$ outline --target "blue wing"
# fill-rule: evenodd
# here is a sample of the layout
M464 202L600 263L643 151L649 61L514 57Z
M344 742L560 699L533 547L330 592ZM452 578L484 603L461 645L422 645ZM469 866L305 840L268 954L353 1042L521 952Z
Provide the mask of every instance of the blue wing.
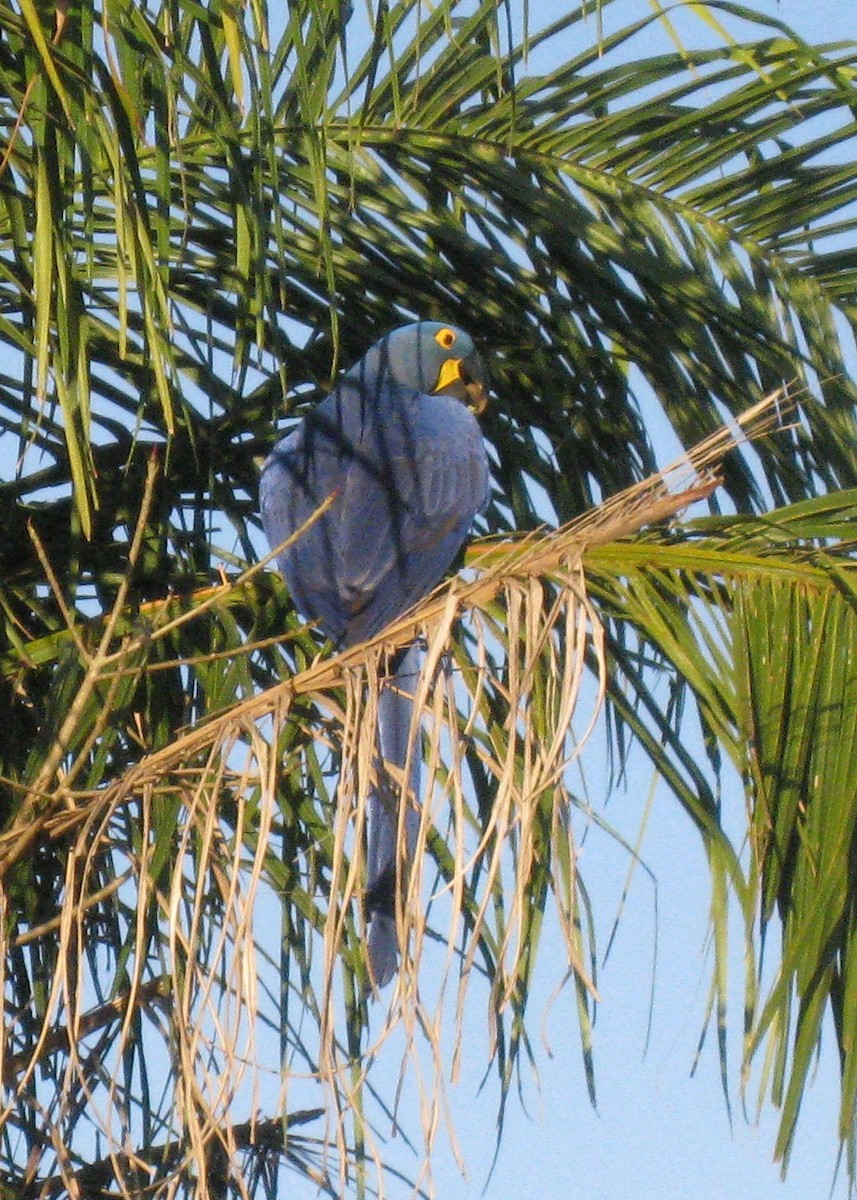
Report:
M339 645L351 645L372 636L434 588L453 561L488 493L488 462L479 428L473 415L457 400L385 385L370 403L356 387L343 385L316 409L298 429L278 443L263 470L260 491L263 524L274 547L309 520L326 497L336 496L330 509L280 555L279 563L297 607Z

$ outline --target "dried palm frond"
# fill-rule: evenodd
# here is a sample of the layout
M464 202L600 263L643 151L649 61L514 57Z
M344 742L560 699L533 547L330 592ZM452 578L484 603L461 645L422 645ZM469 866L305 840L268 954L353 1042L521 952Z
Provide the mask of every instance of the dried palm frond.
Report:
M681 463L628 490L564 528L476 544L466 571L366 645L315 660L277 684L212 716L94 790L84 784L118 690L164 667L154 651L180 623L206 620L211 605L248 586L246 577L204 596L177 619L172 601L150 607L144 634L117 633L127 585L95 638L69 618L68 634L87 666L52 759L46 760L19 818L0 839L0 860L9 879L35 844L57 847L66 902L59 920L18 939L18 951L33 954L51 940L53 970L36 1029L6 1026L5 1078L15 1077L0 1123L19 1120L43 1070L63 1078L57 1097L61 1111L83 1105L98 1136L115 1149L113 1180L128 1195L142 1177L159 1186L199 1175L200 1196L216 1195L213 1180L240 1160L240 1113L265 1124L258 1097L276 1092L281 1110L292 1110L291 1092L315 1094L340 1171L347 1174L357 1144L378 1156L361 1115L370 1064L397 1029L404 1038L403 1071L414 1071L428 1047L425 1142L429 1152L441 1122L446 1068L440 1035L451 1012L457 1037L450 1074L455 1075L463 1016L472 980L484 976L493 1026L490 1056L512 1061L521 1047L503 1032L505 1013L523 1013L547 900L551 894L568 957L563 973L576 982L585 1045L594 991L579 894L568 770L596 722L608 683L602 620L586 591L585 556L654 522L664 522L717 487L719 463L738 437L756 437L781 419L788 399L778 392L688 453ZM415 863L396 907L404 960L385 1024L367 1043L367 978L361 943L362 836L367 792L376 784L374 719L387 656L417 635L425 639L425 663L415 701L427 734L422 747L415 723L412 749L428 763ZM161 1041L164 1154L139 1160L122 1149L141 1116L128 1084ZM101 999L98 945L103 924L123 929L124 953L112 969L111 999ZM129 559L129 580L136 563L157 467L154 461ZM317 1042L303 1047L294 1005L318 1015ZM55 1148L54 1175L71 1179L77 1167ZM428 940L440 940L441 953L426 976ZM278 1028L283 1064L269 1053ZM272 936L276 913L283 942Z

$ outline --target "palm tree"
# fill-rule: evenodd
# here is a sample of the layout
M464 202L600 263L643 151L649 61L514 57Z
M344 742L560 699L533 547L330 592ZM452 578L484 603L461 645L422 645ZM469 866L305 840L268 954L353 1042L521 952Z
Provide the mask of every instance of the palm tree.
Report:
M725 1044L728 910L738 904L747 959L743 1066L762 1060L764 1090L783 1111L776 1153L786 1161L823 1023L832 1014L842 1067L839 1133L854 1172L857 769L847 748L857 719L857 615L851 553L857 510L853 354L855 274L854 48L806 46L780 23L726 2L628 20L622 0L570 7L549 25L517 3L323 2L35 4L0 5L0 70L5 146L0 167L0 412L4 446L1 670L6 728L0 751L4 995L2 1195L275 1195L287 1169L334 1195L373 1191L384 1173L375 1130L398 1105L373 1068L391 1039L429 1070L423 1150L432 1155L442 1077L455 1072L463 1029L490 1012L485 1067L497 1071L504 1106L538 1018L527 1003L545 922L558 926L568 954L555 973L575 1001L588 1076L598 948L575 839L587 806L568 766L592 721L606 721L618 775L631 744L643 750L698 828L710 868L713 947L711 1015ZM418 315L467 327L492 354L496 404L483 425L494 460L494 495L463 575L372 644L332 656L293 611L278 576L261 568L255 479L280 417L309 407L377 332ZM398 912L409 942L397 991L367 999L360 905L362 802L371 777L373 712L388 654L418 633L427 640L425 857ZM741 837L728 836L716 787L724 761L741 775L748 803ZM656 473L655 441L692 448L677 479ZM643 40L654 26L675 40L655 56ZM777 969L761 973L763 941Z

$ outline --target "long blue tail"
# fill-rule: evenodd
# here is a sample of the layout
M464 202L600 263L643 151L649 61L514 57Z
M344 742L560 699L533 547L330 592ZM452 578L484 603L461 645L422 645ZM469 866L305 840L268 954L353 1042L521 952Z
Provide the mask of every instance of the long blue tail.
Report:
M419 684L421 650L415 645L407 649L396 662L395 672L380 692L378 710L380 752L383 761L380 766L381 794L371 794L368 800L367 876L366 906L369 914L368 943L369 964L375 987L382 988L391 981L397 971L399 952L395 916L398 888L405 885L397 860L398 819L396 813L401 794L399 786L390 780L385 788L383 762L403 768L406 762L414 696ZM421 747L418 733L413 752L409 784L412 802L405 805L404 820L407 866L413 862L420 818L416 804L420 801Z

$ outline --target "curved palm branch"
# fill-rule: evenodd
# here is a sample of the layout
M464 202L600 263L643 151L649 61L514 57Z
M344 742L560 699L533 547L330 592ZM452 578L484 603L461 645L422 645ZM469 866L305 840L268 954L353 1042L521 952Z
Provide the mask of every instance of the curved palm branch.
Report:
M492 1051L506 1087L527 1041L524 1011L547 896L555 895L586 1048L594 972L586 897L566 825L577 799L538 748L538 732L561 727L580 682L559 652L600 626L618 741L630 728L700 825L718 894L734 887L752 948L757 916L782 919L782 972L768 998L751 993L748 1056L767 1039L786 1152L821 1014L832 1005L843 1050L842 1137L852 1139L849 880L831 869L824 943L812 932L807 899L818 864L840 863L850 832L850 782L823 747L846 735L853 701L818 647L849 633L848 537L825 492L856 486L854 386L848 371L854 285L853 47L807 47L781 26L728 3L705 7L738 38L637 59L636 42L663 13L623 28L608 3L601 37L583 5L549 27L516 29L514 4L377 4L369 21L346 5L295 2L277 27L261 5L208 7L180 2L58 8L0 8L0 104L8 137L0 166L0 426L4 447L0 674L9 718L0 763L6 821L7 993L17 1023L8 1052L22 1072L3 1119L35 1158L44 1153L33 1064L64 1099L64 1147L38 1178L66 1179L85 1165L89 1096L105 1087L112 1131L138 1130L142 1159L119 1163L127 1187L158 1158L189 1181L243 1155L247 1138L228 1112L241 1087L211 1090L222 1062L254 1061L245 1013L247 965L256 953L252 902L263 885L286 897L277 941L258 943L270 966L262 1009L280 1037L286 1080L310 1076L330 1098L322 1140L337 1146L341 1183L362 1174L384 1104L365 1077L359 932L350 903L360 866L347 806L332 802L343 729L356 803L371 771L362 684L384 665L378 647L355 674L336 675L268 575L220 588L217 575L256 558L256 468L284 400L298 412L377 331L413 314L456 321L493 348L498 405L487 421L497 488L486 522L497 533L565 521L652 471L660 437L688 447L786 378L806 382L795 422L737 450L723 465L722 503L756 518L713 519L688 533L590 551L588 594L579 572L516 575L520 562L504 559L480 623L453 641L454 682L433 691L443 748L429 764L453 825L422 832L446 889L413 944L452 930L467 969L482 973L498 1017ZM678 707L662 706L650 684L653 669L680 680L749 783L753 856L747 861L723 838L712 783L684 742ZM787 636L817 656L806 694L778 692L764 673ZM148 1057L156 1043L177 1052L163 1097L153 1104ZM509 677L515 663L529 695L525 715L508 725ZM823 781L827 807L806 805L795 764ZM500 782L510 805L529 795L528 824L491 805ZM182 1038L162 1012L163 976L170 975ZM261 1143L248 1170L263 1188L271 1149ZM2 1136L9 1173L18 1170L13 1132ZM278 1110L314 1110L291 1090ZM723 1018L722 955L713 988ZM333 996L349 1014L343 1028L333 1020ZM798 505L761 522L769 503Z

